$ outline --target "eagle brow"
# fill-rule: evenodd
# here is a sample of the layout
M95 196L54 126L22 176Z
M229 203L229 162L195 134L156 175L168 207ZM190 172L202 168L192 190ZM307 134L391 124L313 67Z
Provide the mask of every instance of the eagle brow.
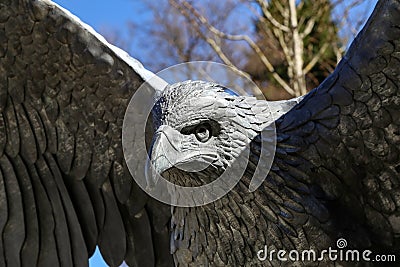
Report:
M187 135L192 133L195 128L202 124L208 123L211 121L208 119L201 119L197 120L195 122L191 121L186 124L183 124L183 126L180 130L181 133L183 134L187 134Z
M209 124L211 127L213 131L214 135L219 133L220 129L220 126L218 122L212 119L206 118L208 119L199 119L194 122L190 123L190 121L188 125L183 124L185 125L180 129L181 134L189 135L192 134L195 128L203 124Z

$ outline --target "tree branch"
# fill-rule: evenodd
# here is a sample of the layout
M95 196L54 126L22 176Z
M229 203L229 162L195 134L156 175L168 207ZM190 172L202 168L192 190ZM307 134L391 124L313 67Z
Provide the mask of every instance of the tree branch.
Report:
M174 0L169 0L170 4L178 10L183 16L187 18L190 23L194 26L196 31L202 39L208 43L222 61L223 62L227 65L233 69L233 71L246 77L250 79L252 78L246 73L238 69L231 61L222 50L220 46L217 44L215 40L206 36L200 29L200 24L192 18L191 18L190 14L185 11L187 10L182 9L180 5Z
M261 8L263 14L268 21L276 28L280 30L285 32L289 32L290 31L289 27L286 26L277 21L268 10L268 3L264 0L256 0L256 1L259 5Z
M315 18L310 18L312 19L309 19L306 25L304 30L303 31L300 35L302 39L303 39L311 33L314 27L315 23Z
M228 34L217 29L209 23L207 19L203 16L190 4L186 1L178 2L174 0L170 0L170 3L184 15L188 19L193 23L200 27L198 21L204 26L212 33L217 36L224 39L236 41L245 41L253 50L259 57L262 62L271 73L273 78L277 81L279 85L291 95L296 95L295 91L285 82L275 70L273 66L257 44L247 35L238 35ZM237 69L234 65L229 59L223 52L214 39L207 37L203 34L202 35L205 40L213 49L225 64L234 68ZM188 11L199 21L192 20L190 14L186 11Z
M324 43L323 45L318 52L311 60L303 70L303 73L306 74L311 70L320 59L321 57L325 52L328 47L328 43Z

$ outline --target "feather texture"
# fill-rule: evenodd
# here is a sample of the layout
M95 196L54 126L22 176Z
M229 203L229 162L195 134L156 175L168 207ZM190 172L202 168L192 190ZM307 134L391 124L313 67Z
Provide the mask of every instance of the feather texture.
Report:
M190 174L172 167L162 175L173 182L189 186L197 186L211 181L243 155L243 146L250 145L250 157L244 175L235 188L222 198L205 206L190 208L170 207L150 198L132 180L123 157L121 131L124 113L130 99L143 81L144 70L80 21L48 0L16 0L0 2L0 266L86 266L97 245L109 266L118 266L124 261L133 266L280 266L281 262L272 261L260 262L257 258L257 251L266 245L271 249L325 249L335 244L338 237L345 237L349 242L349 248L366 248L387 253L397 252L400 230L400 88L400 2L393 0L382 0L338 67L322 84L304 97L289 101L269 103L252 98L231 95L220 85L198 81L189 81L169 86L158 104L160 109L155 111L155 125L174 128L174 133L185 135L189 143L178 144L187 150L202 147L190 131L199 123L209 123L211 146L205 141L199 155L217 155L213 168ZM248 189L257 164L267 167L260 156L265 149L261 143L274 141L259 134L272 123L276 125L276 147L271 169L258 190L250 193ZM325 261L320 266L333 264Z
M132 95L143 81L140 64L122 54L118 49L110 45L89 27L48 0L33 1L19 0L15 1L0 1L0 70L0 168L1 172L0 187L0 266L86 266L97 244L109 265L117 266L129 255L131 260L141 256L130 246L126 249L126 241L142 230L130 224L124 224L120 213L128 208L124 206L145 208L146 199L135 191L131 191L132 181L123 161L120 131L126 106ZM133 220L138 211L124 214L128 220ZM156 247L163 251L169 251L168 245ZM148 250L153 255L154 246L150 243ZM157 215L157 206L153 206L153 214ZM149 231L148 236L152 238L153 232Z

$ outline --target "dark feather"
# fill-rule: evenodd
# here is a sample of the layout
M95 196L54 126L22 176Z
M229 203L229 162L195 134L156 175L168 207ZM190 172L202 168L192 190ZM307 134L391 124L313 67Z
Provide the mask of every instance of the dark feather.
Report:
M120 211L129 202L132 207L147 205L147 197L131 191L132 180L123 162L120 131L125 110L131 96L143 81L136 69L131 68L136 64L122 58L106 43L95 36L91 30L50 2L19 0L15 1L3 1L0 7L0 42L1 67L0 80L0 152L1 162L0 211L0 228L2 232L0 255L0 265L17 266L20 259L24 265L55 266L84 266L98 244L105 258L111 265L117 265L125 259L125 248L126 234ZM128 229L135 234L139 229ZM156 249L163 249L164 244Z
M117 266L124 260L135 266L170 266L176 264L189 265L234 266L259 264L255 253L263 244L276 249L328 248L340 237L351 239L351 247L378 248L382 251L398 250L400 195L400 152L398 146L400 142L400 80L399 67L400 3L394 0L380 0L370 19L332 75L303 98L270 105L274 108L270 113L264 102L253 99L236 100L240 96L228 96L235 107L220 114L213 107L223 110L227 107L209 99L207 110L218 113L217 118L227 117L256 135L273 115L279 114L276 124L277 141L275 157L270 173L257 191L249 193L248 186L262 150L260 135L251 144L251 160L242 179L228 195L203 207L191 208L170 208L151 199L133 181L124 162L121 140L121 127L127 104L142 81L140 68L133 69L133 61L126 60L84 25L48 1L3 1L0 8L0 168L0 265L84 266L97 245L108 265ZM233 153L248 141L245 135L233 130L225 135L225 142L231 136L234 142L224 152ZM205 83L192 82L198 87Z
M103 184L101 192L102 194L105 206L105 217L104 224L100 231L99 236L98 244L101 252L105 261L111 266L119 266L124 258L126 251L126 242L125 231L121 216L119 212L114 193L111 186L109 182Z
M98 233L98 229L97 220L101 217L104 221L104 215L96 218L95 213L91 199L88 191L86 187L84 182L80 180L71 179L67 179L65 183L67 188L69 192L70 197L73 203L75 203L74 208L82 229L82 233L86 244L88 256L94 253L97 242Z
M73 264L71 247L71 243L69 235L69 231L65 214L64 208L62 204L60 193L55 182L55 178L48 165L44 158L39 158L36 164L38 172L47 195L49 199L54 216L55 222L55 226L54 231L57 249L59 252L59 256L60 264L64 265L71 265Z
M48 166L54 178L55 183L59 192L61 201L64 209L64 213L66 217L66 222L68 227L73 265L78 266L82 266L86 264L88 256L88 250L83 248L86 248L84 237L81 228L75 226L80 224L79 223L77 215L64 183L63 182L63 178L59 168L56 163L56 162L52 156L48 154L45 154L45 159ZM91 212L87 210L86 212Z
M23 211L22 197L19 183L13 167L10 162L7 156L0 157L0 166L5 182L4 184L6 192L8 207L8 211L7 222L4 227L2 233L3 238L4 254L6 262L12 266L20 266L20 253L25 237L25 221Z
M20 137L19 135L17 121L14 108L11 102L11 100L9 100L9 101L4 114L5 118L7 141L5 149L5 151L9 156L14 157L18 154L20 147Z
M21 260L21 266L31 266L32 262L37 262L39 254L39 226L38 215L33 187L30 175L22 159L19 156L14 159L13 163L20 186L23 200L25 225L25 230L26 230L24 243L22 247L20 256Z

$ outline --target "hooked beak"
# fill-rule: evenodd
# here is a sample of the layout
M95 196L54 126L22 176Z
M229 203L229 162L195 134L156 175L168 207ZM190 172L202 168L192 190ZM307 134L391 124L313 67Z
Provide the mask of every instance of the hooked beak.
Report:
M218 158L217 153L208 153L205 151L200 152L200 147L196 146L196 142L193 136L187 135L183 135L179 132L171 127L164 125L162 125L157 131L154 138L151 153L151 161L150 161L154 171L161 175L164 172L173 167L178 167L178 168L188 172L195 172L203 170Z
M178 140L179 132L172 128L167 126L162 125L156 132L151 151L151 163L155 171L160 175L167 170L171 168L175 165L177 160L179 156L179 144L182 140Z

